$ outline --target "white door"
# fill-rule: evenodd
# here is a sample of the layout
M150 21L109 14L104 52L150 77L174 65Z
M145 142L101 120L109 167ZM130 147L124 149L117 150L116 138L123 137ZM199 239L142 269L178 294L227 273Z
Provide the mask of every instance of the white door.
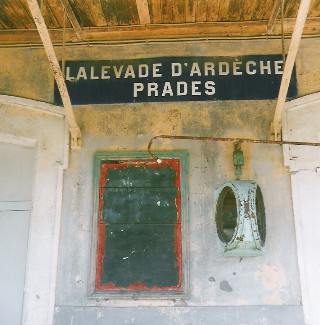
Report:
M3 143L0 142L0 293L0 324L17 325L21 324L24 286L26 269L27 250L28 246L30 215L32 206L32 186L35 150L31 148L13 144Z

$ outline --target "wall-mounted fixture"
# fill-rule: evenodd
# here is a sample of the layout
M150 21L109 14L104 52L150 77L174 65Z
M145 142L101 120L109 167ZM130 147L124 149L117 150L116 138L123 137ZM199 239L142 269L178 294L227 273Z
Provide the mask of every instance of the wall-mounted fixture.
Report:
M225 183L220 188L215 191L216 202L215 203L215 217L218 236L218 253L225 256L254 256L261 255L265 241L266 234L265 213L263 198L260 188L256 182L251 180L234 180Z
M255 256L262 255L266 236L265 212L262 194L260 188L256 182L251 180L239 180L242 173L241 169L244 163L244 156L241 147L241 143L249 143L271 145L283 145L285 144L301 146L320 146L320 142L288 141L282 141L236 138L221 138L215 137L171 135L159 135L154 137L149 141L148 148L148 152L153 159L161 161L157 155L153 153L151 149L153 141L157 139L192 140L227 142L234 142L233 161L235 169L236 180L228 182L214 192L216 197L215 206L215 216L218 235L218 250L222 255L229 256Z

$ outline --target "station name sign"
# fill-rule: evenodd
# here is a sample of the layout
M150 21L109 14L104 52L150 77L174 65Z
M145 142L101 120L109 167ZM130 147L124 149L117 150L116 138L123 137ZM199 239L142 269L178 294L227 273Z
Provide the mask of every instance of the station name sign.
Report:
M91 104L125 103L144 102L202 101L211 100L252 100L275 99L278 95L283 69L282 55L251 55L228 57L224 56L192 57L166 57L124 60L78 61L66 61L64 74L65 80L72 104L78 105ZM297 94L295 68L289 85L288 98L294 98ZM61 104L61 98L56 84L54 94L56 104Z

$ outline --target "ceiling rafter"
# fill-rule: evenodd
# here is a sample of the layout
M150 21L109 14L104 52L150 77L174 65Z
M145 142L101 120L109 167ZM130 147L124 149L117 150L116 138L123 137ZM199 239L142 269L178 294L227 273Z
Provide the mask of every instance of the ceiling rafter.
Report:
M31 14L38 30L41 39L55 78L61 97L65 110L66 115L69 125L69 129L71 136L71 148L76 149L80 148L81 144L81 132L74 115L73 109L71 103L70 97L65 83L62 72L57 59L50 37L48 30L43 17L40 10L37 0L27 0Z
M70 4L68 0L60 0L61 3L64 8L65 8L67 16L73 28L78 39L79 40L85 40L85 36L81 27L78 21Z
M280 11L281 3L282 0L276 0L273 7L270 18L269 19L267 27L267 31L270 35L273 32L276 22L278 16Z
M147 0L136 0L136 3L139 17L140 23L141 24L143 25L150 24L151 20L150 19L150 14Z
M285 104L287 94L295 60L298 50L303 31L310 5L311 0L301 0L296 21L289 48L285 64L280 86L278 98L275 110L274 117L270 130L270 138L274 140L281 140L282 118L283 109Z

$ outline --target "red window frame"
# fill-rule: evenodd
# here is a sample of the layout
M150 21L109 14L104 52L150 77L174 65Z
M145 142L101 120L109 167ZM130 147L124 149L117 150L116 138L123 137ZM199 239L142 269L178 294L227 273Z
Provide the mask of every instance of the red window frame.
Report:
M180 159L170 158L162 159L160 163L152 159L138 158L136 159L111 161L113 160L103 160L100 162L99 179L98 221L98 229L96 259L95 289L103 291L133 291L137 290L141 291L173 291L177 292L182 291L182 247L181 224L181 195L180 172ZM146 284L134 282L125 287L121 286L117 286L112 283L101 283L101 279L103 272L103 261L106 249L105 244L105 223L102 216L103 208L103 192L106 185L106 174L109 168L124 168L129 166L142 166L150 168L156 168L168 166L175 171L175 175L174 184L177 188L175 199L176 213L176 222L174 226L174 251L176 262L178 269L178 283L173 286L155 286L147 287Z

